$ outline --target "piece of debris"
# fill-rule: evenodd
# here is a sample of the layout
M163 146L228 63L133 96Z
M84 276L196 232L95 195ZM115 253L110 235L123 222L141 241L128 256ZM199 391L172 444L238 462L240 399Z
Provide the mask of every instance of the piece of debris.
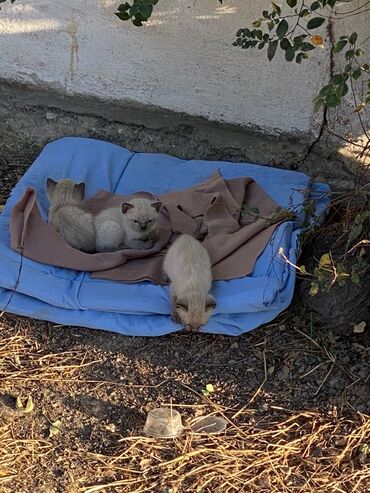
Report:
M353 330L354 333L363 333L366 326L366 322L363 321L359 323L354 325Z

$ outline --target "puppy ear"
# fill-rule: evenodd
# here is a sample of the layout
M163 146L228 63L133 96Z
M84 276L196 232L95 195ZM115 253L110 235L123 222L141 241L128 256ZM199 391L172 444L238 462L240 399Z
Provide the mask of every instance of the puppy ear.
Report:
M188 309L188 304L185 300L179 299L177 299L176 304L176 309L179 309L187 311Z
M151 205L158 213L160 209L162 204L160 201L155 202L151 203Z
M212 295L208 295L206 301L206 310L212 310L216 308L217 304L215 299Z
M77 190L81 197L82 198L84 197L85 189L85 183L81 182L81 183L75 185L75 190Z
M131 209L135 206L133 205L132 204L128 202L124 202L122 205L122 210L123 214L125 214Z
M50 200L52 197L54 192L57 185L57 182L50 178L47 178L47 194Z

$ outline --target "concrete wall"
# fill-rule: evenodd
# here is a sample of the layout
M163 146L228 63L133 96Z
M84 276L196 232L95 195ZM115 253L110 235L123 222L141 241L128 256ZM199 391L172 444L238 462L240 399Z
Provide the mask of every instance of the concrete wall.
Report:
M270 8L270 0L225 0L222 6L217 0L160 0L149 23L137 29L128 22L122 22L113 14L120 0L17 0L14 4L4 3L0 15L0 80L29 85L44 92L44 102L53 91L80 99L94 97L104 102L100 107L86 104L84 111L99 114L111 120L125 121L127 109L153 107L216 121L234 124L272 136L284 133L301 137L302 142L319 135L323 114L313 115L312 99L330 76L330 66L334 71L340 68L343 58L342 52L330 58L330 37L325 30L325 49L315 50L310 60L299 65L284 62L279 54L271 63L267 62L266 53L258 50L242 50L232 46L235 30L259 17L263 8ZM370 12L366 11L363 15L333 22L333 43L341 34L357 30L362 38L369 34ZM328 112L332 126L339 132L351 132L359 136L362 130L351 115L351 101L348 95L348 104L343 109ZM344 12L362 4L362 0L353 0L349 7L347 2L341 7ZM370 37L363 46L370 54ZM62 109L73 110L74 102Z
M268 64L265 52L241 50L233 47L234 34L238 28L259 17L263 8L270 8L271 0L228 0L222 5L216 0L160 0L150 23L141 28L136 28L127 22L123 23L113 14L120 0L17 0L13 5L3 4L0 16L0 33L1 45L0 77L41 87L57 89L69 94L98 97L123 103L142 103L218 121L241 125L271 134L278 134L282 132L307 134L317 131L312 115L312 98L327 78L329 50L316 50L311 60L301 65L282 63L278 57Z

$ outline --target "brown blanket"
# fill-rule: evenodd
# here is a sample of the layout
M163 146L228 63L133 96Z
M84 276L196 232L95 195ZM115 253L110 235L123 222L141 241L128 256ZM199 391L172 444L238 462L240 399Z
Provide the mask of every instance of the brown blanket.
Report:
M256 261L268 242L281 217L278 205L250 178L239 178L224 180L217 172L207 181L182 191L168 193L157 197L163 204L160 214L160 233L158 241L151 250L126 249L110 253L87 254L72 248L41 218L37 202L37 191L29 187L21 199L13 208L10 222L11 248L36 261L61 267L92 272L92 277L119 281L132 282L147 280L163 285L167 282L162 271L162 264L166 249L179 233L187 233L199 239L210 254L213 268L213 279L218 280L227 280L246 276L252 272ZM85 201L86 207L94 214L105 208L121 204L127 197L114 195L106 190ZM154 196L145 192L136 195Z

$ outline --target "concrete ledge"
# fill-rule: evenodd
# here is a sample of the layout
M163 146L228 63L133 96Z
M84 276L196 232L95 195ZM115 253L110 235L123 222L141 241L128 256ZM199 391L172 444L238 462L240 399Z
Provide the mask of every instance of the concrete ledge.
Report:
M258 129L246 128L208 121L201 118L194 118L182 113L175 113L151 106L132 104L122 106L113 101L67 95L61 91L30 85L17 84L10 81L0 80L0 153L5 160L16 155L28 160L32 159L47 142L63 136L74 135L98 138L116 143L136 151L159 152L167 153L188 159L192 158L216 160L243 161L265 164L291 169L298 169L329 183L336 188L348 188L357 164L351 157L345 158L338 154L335 143L327 140L316 145L317 136L301 134L273 136L265 135Z

